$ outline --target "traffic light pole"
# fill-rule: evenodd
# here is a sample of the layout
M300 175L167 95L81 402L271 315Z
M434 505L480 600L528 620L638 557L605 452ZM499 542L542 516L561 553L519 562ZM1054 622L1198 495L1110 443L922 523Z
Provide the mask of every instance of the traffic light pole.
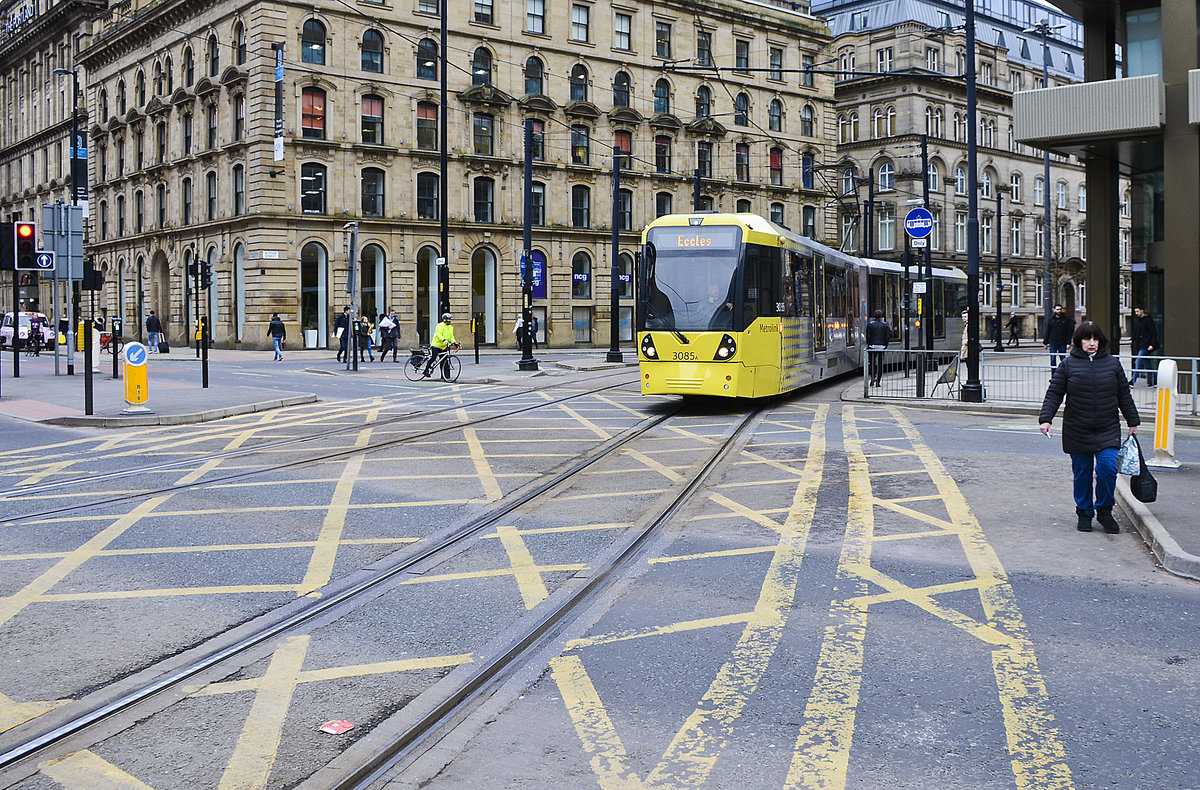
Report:
M202 319L200 335L202 368L202 388L209 388L209 367L208 363L209 331L209 322ZM205 299L206 307L210 307L211 303L211 282L206 291Z
M15 269L12 273L12 285L13 303L12 301L13 321L12 349L13 355L13 378L20 378L20 360L18 348L19 328L19 273Z

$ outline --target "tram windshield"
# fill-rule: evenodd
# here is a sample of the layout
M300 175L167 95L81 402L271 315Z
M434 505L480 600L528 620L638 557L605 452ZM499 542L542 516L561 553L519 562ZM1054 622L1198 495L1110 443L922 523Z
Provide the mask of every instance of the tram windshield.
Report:
M706 331L732 328L734 307L737 303L737 274L742 252L741 229L735 226L699 226L695 227L660 227L649 230L644 261L644 287L638 292L644 296L645 330Z

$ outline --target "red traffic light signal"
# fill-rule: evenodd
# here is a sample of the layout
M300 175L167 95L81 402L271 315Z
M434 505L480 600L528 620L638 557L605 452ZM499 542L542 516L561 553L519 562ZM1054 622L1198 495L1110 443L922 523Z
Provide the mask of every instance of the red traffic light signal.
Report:
M36 228L35 223L18 221L13 223L15 260L15 270L38 270L36 242Z

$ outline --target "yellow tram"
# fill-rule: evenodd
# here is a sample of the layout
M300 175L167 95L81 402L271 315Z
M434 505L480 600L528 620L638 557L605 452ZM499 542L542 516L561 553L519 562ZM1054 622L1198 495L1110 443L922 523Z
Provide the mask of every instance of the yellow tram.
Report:
M638 276L637 329L642 394L672 394L732 397L766 397L793 390L813 382L862 367L862 335L872 298L869 290L884 291L897 275L884 270L896 264L880 264L873 278L872 263L825 246L756 215L700 213L662 216L644 228ZM955 307L960 297L939 292L938 308ZM935 286L940 290L949 278L948 270L937 270Z

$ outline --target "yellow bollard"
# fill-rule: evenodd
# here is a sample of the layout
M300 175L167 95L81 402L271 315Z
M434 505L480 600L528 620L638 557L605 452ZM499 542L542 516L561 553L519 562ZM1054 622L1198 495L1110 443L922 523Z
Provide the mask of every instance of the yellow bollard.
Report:
M1160 362L1158 368L1158 380L1157 403L1155 419L1155 432L1154 455L1146 461L1147 466L1162 468L1177 468L1181 465L1174 457L1175 418L1174 395L1177 386L1178 372L1177 363L1169 358Z

